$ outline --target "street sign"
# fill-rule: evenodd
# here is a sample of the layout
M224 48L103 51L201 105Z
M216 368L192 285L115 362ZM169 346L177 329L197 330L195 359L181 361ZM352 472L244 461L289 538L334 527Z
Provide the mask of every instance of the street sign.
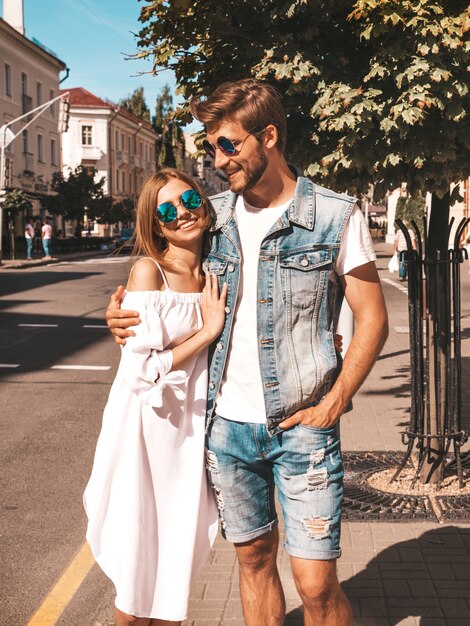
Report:
M6 124L1 127L0 128L0 148L1 148L5 149L15 138L15 134L7 126Z

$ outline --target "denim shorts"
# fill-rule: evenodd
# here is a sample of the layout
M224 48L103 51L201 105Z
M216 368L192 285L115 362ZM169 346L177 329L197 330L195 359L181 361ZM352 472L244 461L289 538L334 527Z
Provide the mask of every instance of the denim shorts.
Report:
M278 499L282 509L285 528L285 549L292 556L305 559L322 560L334 559L340 557L340 521L343 492L343 467L341 459L338 424L331 428L317 428L300 425L276 435L270 436L265 424L234 422L216 416L207 436L206 464L210 481L217 501L223 536L234 543L243 543L254 539L271 530L277 523L274 492L276 486Z

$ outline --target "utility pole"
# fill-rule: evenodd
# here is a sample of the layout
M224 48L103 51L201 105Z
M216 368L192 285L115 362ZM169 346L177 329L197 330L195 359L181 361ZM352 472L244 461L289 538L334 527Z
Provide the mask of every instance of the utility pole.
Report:
M7 190L7 168L10 164L6 156L6 150L11 143L28 127L53 104L60 100L59 111L58 132L62 133L68 131L69 111L70 105L67 99L66 99L70 92L66 92L7 123L0 127L0 265L2 264L3 256L3 204ZM34 116L15 134L10 127L17 122L32 116Z

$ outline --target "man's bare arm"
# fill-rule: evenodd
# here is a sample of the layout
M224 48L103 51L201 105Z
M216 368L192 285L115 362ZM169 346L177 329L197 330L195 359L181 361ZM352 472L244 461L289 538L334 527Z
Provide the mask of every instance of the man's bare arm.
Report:
M120 309L125 290L124 286L119 286L115 292L111 296L106 312L106 322L114 337L116 342L121 345L125 345L127 337L133 336L135 334L131 327L140 324L140 320L138 311L124 310Z
M379 277L374 262L370 262L355 269L341 278L346 299L352 310L355 322L354 334L344 360L342 370L332 389L318 406L299 411L279 424L283 428L289 428L299 423L319 427L328 427L335 424L354 395L363 383L380 353L388 334L388 318Z

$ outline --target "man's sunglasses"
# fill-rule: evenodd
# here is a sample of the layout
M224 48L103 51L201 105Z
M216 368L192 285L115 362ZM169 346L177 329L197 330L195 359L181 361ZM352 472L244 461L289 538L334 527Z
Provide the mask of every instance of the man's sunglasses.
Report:
M197 210L202 205L202 197L195 189L188 189L181 194L180 199L181 205L188 210L193 211ZM170 223L177 219L177 209L175 205L170 202L164 202L157 207L155 211L157 217L164 223Z
M202 146L207 155L212 158L215 158L217 148L226 156L237 156L241 151L247 138L251 135L255 135L261 131L258 129L253 129L253 130L248 132L248 133L239 146L235 146L234 142L228 138L222 136L217 138L215 146L210 142L207 139L202 142Z

